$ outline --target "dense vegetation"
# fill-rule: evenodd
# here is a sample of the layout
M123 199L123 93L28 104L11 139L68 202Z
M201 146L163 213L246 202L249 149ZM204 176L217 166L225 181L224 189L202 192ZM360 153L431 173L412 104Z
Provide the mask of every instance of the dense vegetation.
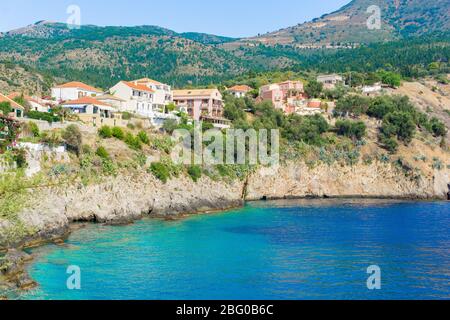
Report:
M408 78L442 74L450 71L449 63L450 55L449 34L431 35L386 43L365 45L351 49L298 49L290 46L274 45L241 46L229 48L217 44L233 40L202 34L179 34L162 28L152 27L110 27L104 28L89 26L68 32L63 25L48 24L41 33L20 35L11 34L0 38L0 60L9 65L20 64L20 66L40 73L45 83L42 89L48 89L50 81L55 78L67 80L80 80L105 89L109 88L120 80L137 78L149 76L177 86L198 85L207 85L233 79L243 74L249 78L256 73L266 72L275 70L301 72L335 72L344 73L355 72L355 84L361 78L357 73L363 74L385 70ZM394 84L399 80L389 77Z

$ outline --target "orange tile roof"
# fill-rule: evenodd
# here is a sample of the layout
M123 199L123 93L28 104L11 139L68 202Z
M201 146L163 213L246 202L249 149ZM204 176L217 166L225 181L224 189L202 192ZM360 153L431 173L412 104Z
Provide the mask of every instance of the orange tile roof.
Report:
M246 85L236 85L228 89L230 91L236 91L243 92L247 92L252 90L252 88Z
M102 93L103 91L94 87L93 87L81 82L69 82L55 87L58 88L76 88L94 92Z
M155 91L151 89L144 85L136 84L132 82L129 82L123 81L121 82L133 89L141 91L149 92L153 93Z
M110 107L110 105L91 97L82 97L82 98L75 100L67 101L62 104L64 105L94 105Z
M0 102L9 102L11 106L12 107L17 109L21 109L23 110L25 108L10 98L0 93Z

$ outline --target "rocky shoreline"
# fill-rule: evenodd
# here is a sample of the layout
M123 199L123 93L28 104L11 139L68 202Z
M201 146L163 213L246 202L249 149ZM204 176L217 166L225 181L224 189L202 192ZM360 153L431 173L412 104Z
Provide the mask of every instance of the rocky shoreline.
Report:
M34 258L21 250L25 248L35 247L48 243L62 243L71 232L77 223L102 223L112 225L130 224L145 217L171 219L178 219L190 214L212 213L242 207L246 201L309 198L365 198L443 200L447 197L450 170L438 171L432 176L412 179L391 165L376 164L348 167L334 166L320 166L312 169L303 164L290 163L276 169L261 168L251 174L246 181L223 182L204 177L196 183L186 177L181 177L164 184L149 174L130 176L123 175L97 185L86 186L76 185L64 188L50 188L46 190L39 190L39 194L19 216L21 220L32 232L26 236L12 239L7 237L7 229L13 227L7 222L0 220L0 299L5 297L1 292L29 289L37 285L26 273L26 266Z

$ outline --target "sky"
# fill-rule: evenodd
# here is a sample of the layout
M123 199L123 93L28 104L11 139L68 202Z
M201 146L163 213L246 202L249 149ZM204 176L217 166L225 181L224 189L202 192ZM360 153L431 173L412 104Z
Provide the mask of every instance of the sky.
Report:
M307 21L338 9L351 0L225 0L135 0L121 1L113 0L20 0L8 1L0 0L0 32L4 32L43 20L66 22L70 16L67 12L67 8L71 5L77 5L81 12L81 24L125 26L148 25L156 25L180 32L201 32L232 37L242 37L253 36L295 25Z

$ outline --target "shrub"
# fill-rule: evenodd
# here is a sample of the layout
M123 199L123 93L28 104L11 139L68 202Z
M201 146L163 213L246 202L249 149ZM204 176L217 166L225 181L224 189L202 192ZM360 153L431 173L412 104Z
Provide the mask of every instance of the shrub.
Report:
M432 118L430 122L431 131L435 137L443 137L446 135L447 131L445 124L441 121L436 118Z
M364 122L360 121L356 122L347 120L340 120L336 122L336 129L338 134L344 136L354 139L361 140L366 134L366 126Z
M12 112L12 110L11 106L9 102L1 102L0 105L0 111L5 115L10 114L8 113Z
M13 159L16 163L18 168L25 168L27 167L27 163L26 152L24 149L15 149L12 154L13 158Z
M416 125L413 119L412 115L406 112L392 112L385 116L381 130L384 135L388 138L393 136L397 136L399 140L409 143L411 141L415 133L416 129Z
M106 126L102 126L98 131L98 133L100 137L105 139L110 138L112 138L113 134L113 133L110 127L105 125Z
M49 123L58 122L61 120L60 117L57 116L51 113L42 112L34 111L30 111L25 115L29 118L32 119L41 120L49 122Z
M121 129L123 128L117 127L113 127L112 130L112 136L116 138L116 139L123 140L124 140L125 136L125 134L123 130Z
M155 162L157 163L152 163L150 167L150 171L152 172L154 176L164 183L168 183L167 182L170 177L170 173L166 165L160 162Z
M107 159L103 159L102 164L102 169L104 174L107 175L116 175L117 173L117 168L111 160Z
M174 119L168 119L164 121L163 126L164 131L168 133L168 134L172 134L177 128L178 126L178 122Z
M150 140L147 133L145 131L141 131L138 133L138 137L141 142L148 145L149 143L150 145Z
M108 159L110 158L109 154L106 149L102 146L100 146L96 151L96 155L103 159Z
M139 138L130 133L127 133L124 141L131 149L137 150L141 150L142 148L141 142Z
M128 112L123 112L122 115L122 119L125 120L130 120L132 118L132 114Z
M73 150L78 156L80 154L82 143L82 135L80 130L78 126L74 125L70 125L62 132L62 137L69 148L69 149Z
M30 132L34 137L38 137L40 136L40 132L39 128L37 124L33 122L29 122L28 124Z
M57 131L45 131L41 134L40 139L40 141L50 146L50 147L54 147L60 145L63 141L59 132Z
M202 169L200 166L196 165L192 166L189 166L188 169L188 173L194 182L196 182L201 178L202 174Z
M389 137L390 138L384 137L381 140L381 142L386 150L387 150L392 154L396 153L398 149L398 143L395 138Z
M133 130L137 127L132 123L128 123L127 126L127 128L131 129L129 130Z
M89 145L85 144L82 147L82 153L85 154L91 154L93 151L91 147Z

